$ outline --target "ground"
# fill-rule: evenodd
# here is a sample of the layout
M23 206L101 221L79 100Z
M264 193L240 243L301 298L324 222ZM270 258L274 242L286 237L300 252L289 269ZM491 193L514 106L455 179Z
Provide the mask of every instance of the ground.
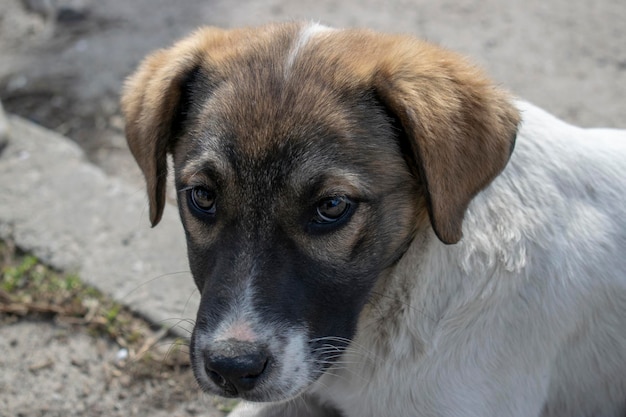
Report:
M111 175L120 176L141 188L143 182L126 148L118 102L121 83L147 52L169 44L204 23L229 27L302 17L337 26L366 26L381 30L409 32L468 54L500 83L522 97L529 99L568 121L586 126L626 127L626 3L622 0L608 0L592 3L580 0L502 2L495 0L397 0L382 2L375 0L319 0L311 1L277 0L183 0L175 2L166 0L1 0L0 5L0 97L5 109L70 137L84 149L90 159ZM212 399L199 394L188 369L167 374L144 372L139 375L119 366L120 345L107 339L95 338L74 326L52 320L19 319L0 322L0 416L166 416L221 416Z
M205 395L198 390L189 365L187 339L171 335L167 328L148 322L125 306L83 282L76 275L54 270L31 255L23 253L11 242L0 241L0 367L0 416L23 417L41 416L52 417L76 417L83 416L124 417L128 416L221 417L234 405L233 401Z
M0 323L0 349L3 353L0 363L2 374L0 378L0 415L8 417L82 417L87 416L118 417L142 416L159 417L180 417L193 416L216 417L225 415L216 409L214 400L198 392L189 370L163 372L158 367L137 373L126 366L120 366L120 358L125 352L116 344L103 338L96 338L70 325L44 321L21 320L13 323Z

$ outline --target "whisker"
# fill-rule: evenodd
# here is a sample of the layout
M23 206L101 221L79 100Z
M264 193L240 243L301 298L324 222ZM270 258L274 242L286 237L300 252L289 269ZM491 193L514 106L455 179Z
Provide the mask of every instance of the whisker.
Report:
M358 378L367 383L366 379L355 370L350 368L345 368L329 368L322 372L320 372L318 377L325 374L346 382L350 382L350 378L347 376L342 374L336 371L343 370L349 372L353 376Z
M378 359L378 355L362 345L352 340L343 337L333 336L329 336L318 338L311 340L316 342L327 341L337 341L347 346L338 346L327 344L325 344L315 349L314 352L322 354L324 353L335 352L343 354L352 354L358 357L362 357L365 359L376 360Z
M175 275L184 274L189 274L191 270L183 270L185 271L180 271L167 273L159 275L148 280L138 285L121 297L121 300L123 300L130 296L132 294L140 289L145 286L157 280L168 277L171 277Z
M182 323L186 323L192 326L196 325L195 324L195 320L187 317L169 317L171 318L161 320L160 322L163 323L171 321L176 320L176 324L174 325L179 325Z
M184 316L188 306L191 300L194 295L199 294L199 292L196 287L194 289L188 297L186 301L180 314L182 315L180 316Z
M192 334L192 330L190 330L184 326L180 325L183 323L191 324L192 328L195 323L193 320L186 318L172 318L168 319L162 320L159 322L166 327L169 332L173 332L174 329L178 329L190 335ZM166 323L173 320L176 321L170 325L166 325Z

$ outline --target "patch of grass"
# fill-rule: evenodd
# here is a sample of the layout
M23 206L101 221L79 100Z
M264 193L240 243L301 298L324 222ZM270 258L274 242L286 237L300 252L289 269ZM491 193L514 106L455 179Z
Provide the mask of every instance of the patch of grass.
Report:
M181 340L163 340L167 335L167 329L156 328L104 294L82 282L77 275L61 273L43 264L34 256L20 252L12 243L0 241L0 323L19 320L23 318L53 320L59 324L84 328L90 334L95 337L104 337L118 344L127 354L120 360L119 367L127 366L135 377L167 377L171 371L189 367L186 342ZM165 349L158 348L165 345Z
M140 388L146 381L153 386L167 386L167 394L158 394L158 400L164 401L163 408L174 398L187 402L196 398L198 388L190 370L187 340L169 337L167 328L156 328L104 294L82 282L77 275L61 273L45 265L32 255L23 253L10 242L0 241L0 325L21 320L49 320L59 325L85 331L96 338L105 338L119 346L118 361L111 366L106 366L109 379L117 378L122 386L129 387L136 384ZM211 404L219 411L228 413L238 404L238 400L210 397Z

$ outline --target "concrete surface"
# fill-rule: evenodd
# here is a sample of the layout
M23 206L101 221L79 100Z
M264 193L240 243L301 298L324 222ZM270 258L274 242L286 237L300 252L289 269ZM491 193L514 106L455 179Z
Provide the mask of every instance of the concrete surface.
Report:
M83 152L76 144L65 138L16 117L10 117L11 134L0 156L0 239L12 238L23 250L31 252L47 263L61 270L76 272L83 280L115 298L156 323L176 327L181 319L194 317L198 297L187 265L183 231L175 207L167 208L159 228L149 229L147 214L147 203L144 189L128 185L119 179L106 176L99 168L87 161ZM183 328L177 328L180 335L188 335L188 323L182 322Z

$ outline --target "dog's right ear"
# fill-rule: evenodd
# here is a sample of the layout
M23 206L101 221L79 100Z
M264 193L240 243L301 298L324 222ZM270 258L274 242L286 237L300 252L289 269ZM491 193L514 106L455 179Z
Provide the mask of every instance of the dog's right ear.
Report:
M195 33L168 49L160 50L146 57L135 73L126 80L121 99L122 109L126 123L126 136L129 147L144 175L146 182L150 208L150 220L153 227L160 221L164 209L167 173L167 155L171 150L185 118L190 102L190 87L206 65L207 51L220 44L225 36L225 31L214 28L206 28Z

